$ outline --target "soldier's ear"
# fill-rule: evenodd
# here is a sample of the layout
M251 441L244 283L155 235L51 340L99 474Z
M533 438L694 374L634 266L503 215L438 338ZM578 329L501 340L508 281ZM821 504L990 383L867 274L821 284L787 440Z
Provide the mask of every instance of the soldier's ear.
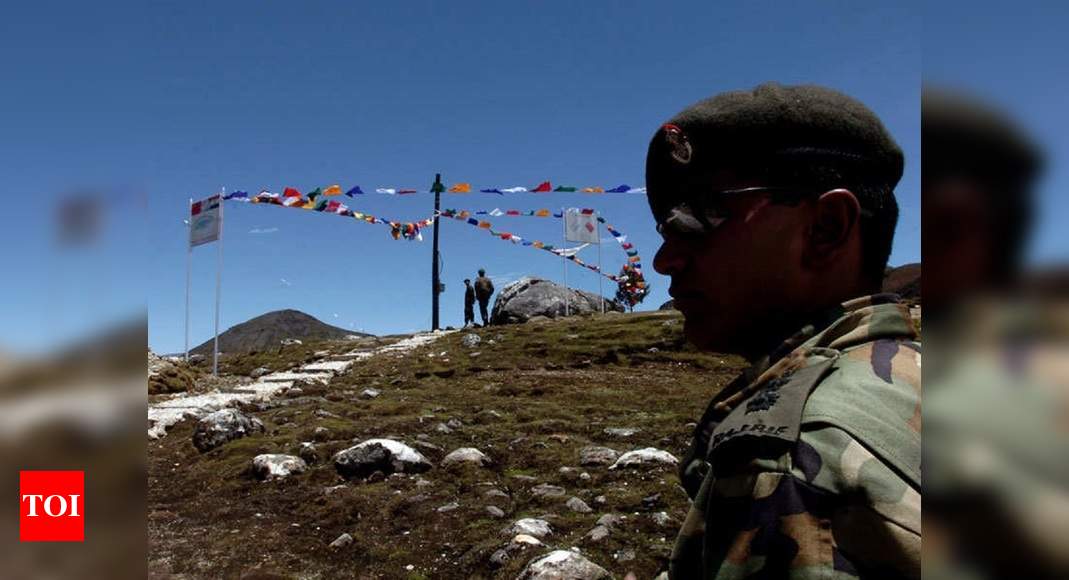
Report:
M855 195L847 189L835 189L822 194L814 201L805 257L807 264L813 267L818 267L841 260L851 250L850 246L859 233L860 205Z

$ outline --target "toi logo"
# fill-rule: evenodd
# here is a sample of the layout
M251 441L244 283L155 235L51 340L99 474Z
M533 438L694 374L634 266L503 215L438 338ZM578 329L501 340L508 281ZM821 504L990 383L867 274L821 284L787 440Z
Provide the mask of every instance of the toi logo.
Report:
M84 471L20 471L20 520L19 529L20 541L57 541L80 542L84 541Z

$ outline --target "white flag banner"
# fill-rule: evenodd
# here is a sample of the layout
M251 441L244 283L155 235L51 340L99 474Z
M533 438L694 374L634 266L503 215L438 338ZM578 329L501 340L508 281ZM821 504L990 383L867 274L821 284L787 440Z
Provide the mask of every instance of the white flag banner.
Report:
M221 198L218 194L200 201L194 202L191 206L189 245L193 247L219 240L221 225Z
M565 221L565 239L568 241L596 244L600 244L600 238L597 227L596 215L592 213L583 213L580 209L573 208L565 211L564 217Z
M590 245L589 243L585 243L581 245L573 248L554 248L551 252L563 257L568 257L576 255L583 249Z

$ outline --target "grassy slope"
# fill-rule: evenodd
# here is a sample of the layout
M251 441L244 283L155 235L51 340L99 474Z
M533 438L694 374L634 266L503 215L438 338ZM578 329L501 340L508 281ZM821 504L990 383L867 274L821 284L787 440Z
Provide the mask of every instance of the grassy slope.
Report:
M495 572L487 562L491 554L510 540L500 530L519 517L546 517L556 530L545 542L552 548L579 546L586 555L621 578L629 570L648 578L663 565L688 503L673 469L613 472L604 467L580 468L592 477L585 482L558 471L561 466L578 467L578 450L585 445L604 445L623 451L652 445L681 456L690 438L686 423L697 420L707 400L742 368L738 359L695 353L683 346L678 312L605 316L477 330L483 342L472 350L461 346L462 331L405 355L380 357L356 365L327 389L311 389L275 408L253 411L267 426L267 434L238 440L201 456L190 444L192 423L178 424L166 439L150 444L149 530L152 568L203 577L237 577L256 569L296 578L513 578L537 550L527 550ZM328 458L359 439L392 436L412 445L421 440L441 449L416 447L436 464L455 447L475 446L496 460L491 469L449 471L436 467L421 476L402 476L374 483L355 481L328 495L323 489L343 483ZM323 459L307 473L281 482L258 483L246 473L253 455L270 452L296 453L300 441L316 441ZM604 513L626 514L625 525L597 544L583 538ZM527 491L539 482L563 486L569 495L541 502ZM563 506L572 494L594 507L594 513L577 515ZM638 427L641 432L625 440L603 433L606 427ZM355 544L334 552L326 545L343 532L353 534ZM436 424L455 418L465 426L445 435L434 430ZM675 521L666 528L658 527L649 516L663 510ZM376 400L361 400L357 394L370 385L383 392ZM496 520L484 512L487 505L497 505L508 514ZM509 499L482 497L492 487L508 493ZM613 555L631 549L637 558L619 563ZM643 506L642 498L660 493L660 502L651 508ZM440 514L435 508L455 501L460 509ZM314 436L315 427L326 427L330 434ZM529 483L516 475L532 475L538 480ZM316 416L321 409L339 417ZM607 501L601 506L593 498L604 495ZM417 488L420 477L432 485ZM235 361L234 370L251 366Z

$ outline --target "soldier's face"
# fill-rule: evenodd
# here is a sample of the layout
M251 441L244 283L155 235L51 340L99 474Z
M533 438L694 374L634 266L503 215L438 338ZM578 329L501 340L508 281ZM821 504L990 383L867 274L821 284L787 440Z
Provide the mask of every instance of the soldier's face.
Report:
M698 238L685 238L668 233L654 260L655 271L671 277L670 294L685 317L685 333L688 339L700 349L748 355L772 325L778 325L790 308L789 299L801 276L797 266L801 261L803 233L794 207L770 204L766 196L749 196L724 201L731 217L706 235ZM750 187L761 184L740 183L736 181L717 184L716 189Z

